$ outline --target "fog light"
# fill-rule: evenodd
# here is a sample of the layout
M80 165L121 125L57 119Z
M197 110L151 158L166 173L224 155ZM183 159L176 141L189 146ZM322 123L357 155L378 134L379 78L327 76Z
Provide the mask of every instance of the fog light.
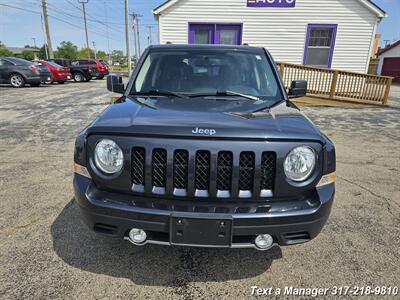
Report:
M130 230L129 234L129 238L130 238L132 242L139 244L144 242L147 238L147 235L145 231L141 229L135 228L134 228Z
M258 235L255 239L255 245L259 248L263 250L269 249L273 244L273 239L271 235L267 234L260 234L262 235Z

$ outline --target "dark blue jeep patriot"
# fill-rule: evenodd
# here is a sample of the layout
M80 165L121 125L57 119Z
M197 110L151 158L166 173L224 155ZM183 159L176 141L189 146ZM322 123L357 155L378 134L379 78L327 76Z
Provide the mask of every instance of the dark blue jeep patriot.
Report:
M273 58L265 49L245 46L180 45L163 45L149 47L142 56L127 85L123 84L121 77L114 75L107 77L107 88L124 96L111 105L88 127L81 132L76 140L74 159L74 181L75 197L87 226L96 232L126 239L136 245L152 244L209 247L254 248L265 251L275 245L291 245L309 241L318 235L328 218L334 198L336 173L335 149L333 144L289 99L306 95L307 81L293 81L287 94Z

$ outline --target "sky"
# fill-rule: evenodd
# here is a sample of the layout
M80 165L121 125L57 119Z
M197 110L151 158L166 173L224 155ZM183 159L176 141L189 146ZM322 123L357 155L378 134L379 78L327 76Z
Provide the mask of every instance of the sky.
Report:
M44 39L40 16L41 6L41 0L0 0L0 4L7 4L27 10L25 11L0 5L0 41L11 47L22 47L27 44L34 45L33 37L37 45L43 45ZM95 42L97 50L107 51L117 49L125 50L124 15L124 0L88 0L87 9L89 43ZM61 41L70 40L79 47L84 47L85 41L82 5L76 0L47 0L49 12L49 19L52 41L54 50ZM140 19L140 40L142 50L148 45L149 26L151 26L152 43L157 43L158 30L157 23L151 11L166 0L129 0L129 14L134 12L143 15ZM386 12L388 16L379 24L378 32L382 34L382 43L386 40L392 42L400 39L400 0L372 0ZM134 52L133 31L130 29L130 42L133 54Z

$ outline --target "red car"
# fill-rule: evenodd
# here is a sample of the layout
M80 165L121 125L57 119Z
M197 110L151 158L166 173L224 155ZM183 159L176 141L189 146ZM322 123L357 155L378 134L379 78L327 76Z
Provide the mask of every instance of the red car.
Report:
M72 77L69 68L65 67L50 61L35 60L34 63L39 63L45 66L47 66L51 73L51 83L56 82L62 84L71 79Z
M105 77L103 76L109 75L109 69L107 64L102 60L96 60L97 70L98 68L99 76L98 75L97 79L102 79Z

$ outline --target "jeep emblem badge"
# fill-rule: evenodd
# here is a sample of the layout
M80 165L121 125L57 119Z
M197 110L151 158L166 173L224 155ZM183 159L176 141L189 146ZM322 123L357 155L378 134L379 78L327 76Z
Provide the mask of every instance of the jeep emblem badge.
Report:
M191 133L196 134L207 135L212 136L216 134L216 130L214 129L207 129L197 128L197 127L191 131L193 132Z

